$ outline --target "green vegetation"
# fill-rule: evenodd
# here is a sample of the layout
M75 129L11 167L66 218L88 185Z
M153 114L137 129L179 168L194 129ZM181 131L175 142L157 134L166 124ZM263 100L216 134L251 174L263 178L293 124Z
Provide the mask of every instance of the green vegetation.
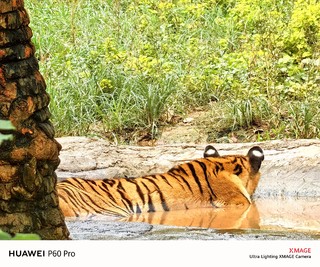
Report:
M12 134L5 133L1 133L1 132L12 131L16 128L12 125L11 121L5 120L0 120L0 144L4 141L7 140L12 140L13 136Z
M0 240L39 240L41 239L39 235L35 234L28 234L18 233L13 236L12 236L9 234L0 230Z
M25 4L29 13L42 74L45 78L51 99L52 118L58 135L69 135L98 134L122 141L131 141L143 130L155 138L161 126L169 122L172 115L184 116L200 107L208 111L208 118L201 122L211 136L213 142L221 134L229 135L238 131L245 131L243 141L255 129L261 129L255 138L262 140L285 138L320 138L320 75L320 2L315 0L213 0L199 1L183 0L167 1L145 0L141 1L77 0L28 0Z

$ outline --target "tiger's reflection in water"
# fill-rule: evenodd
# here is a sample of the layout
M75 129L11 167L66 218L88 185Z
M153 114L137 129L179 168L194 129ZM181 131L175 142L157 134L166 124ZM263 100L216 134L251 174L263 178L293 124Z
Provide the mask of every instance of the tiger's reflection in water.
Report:
M218 209L206 208L182 210L176 210L168 212L158 212L134 214L129 217L120 219L119 221L130 222L143 222L155 225L162 225L179 226L224 229L260 229L260 218L258 210L255 204L253 203L249 206L232 206Z

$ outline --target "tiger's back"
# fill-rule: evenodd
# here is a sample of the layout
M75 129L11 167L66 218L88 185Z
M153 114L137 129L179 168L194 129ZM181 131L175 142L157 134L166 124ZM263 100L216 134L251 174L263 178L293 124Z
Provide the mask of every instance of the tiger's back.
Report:
M257 186L260 176L259 169L264 156L260 147L252 147L246 156L238 155L221 156L212 146L207 146L204 153L204 158L197 159L174 167L165 173L133 178L119 178L99 180L88 180L76 178L71 178L58 183L57 187L60 201L60 206L65 216L79 216L97 213L120 216L127 216L134 213L139 213L189 209L209 207L222 207L228 205L247 205L251 203L251 196Z

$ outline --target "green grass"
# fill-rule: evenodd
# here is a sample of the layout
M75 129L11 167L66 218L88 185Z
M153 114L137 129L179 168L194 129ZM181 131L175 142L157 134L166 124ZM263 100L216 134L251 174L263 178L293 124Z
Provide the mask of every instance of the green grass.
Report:
M202 107L215 117L202 122L209 132L218 131L229 135L236 131L250 131L256 128L264 128L259 140L283 138L320 138L320 109L318 104L320 99L320 62L320 5L319 1L285 0L243 0L239 1L225 0L190 1L186 0L166 1L45 0L41 1L29 0L24 3L31 18L31 27L34 33L33 41L36 47L42 73L47 83L47 89L51 97L50 108L57 135L98 135L128 142L132 141L138 131L147 132L155 139L166 122L166 113L184 116L196 108Z

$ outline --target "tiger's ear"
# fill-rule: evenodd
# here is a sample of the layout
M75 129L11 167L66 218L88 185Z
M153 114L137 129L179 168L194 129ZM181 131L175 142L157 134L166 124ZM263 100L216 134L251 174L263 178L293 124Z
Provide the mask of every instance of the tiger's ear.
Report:
M249 157L249 161L253 171L256 172L258 172L261 166L261 164L264 159L264 154L262 149L258 146L253 146L248 152L247 156Z
M218 152L212 145L208 145L208 147L207 145L204 151L204 158L209 157L220 157L219 153Z

